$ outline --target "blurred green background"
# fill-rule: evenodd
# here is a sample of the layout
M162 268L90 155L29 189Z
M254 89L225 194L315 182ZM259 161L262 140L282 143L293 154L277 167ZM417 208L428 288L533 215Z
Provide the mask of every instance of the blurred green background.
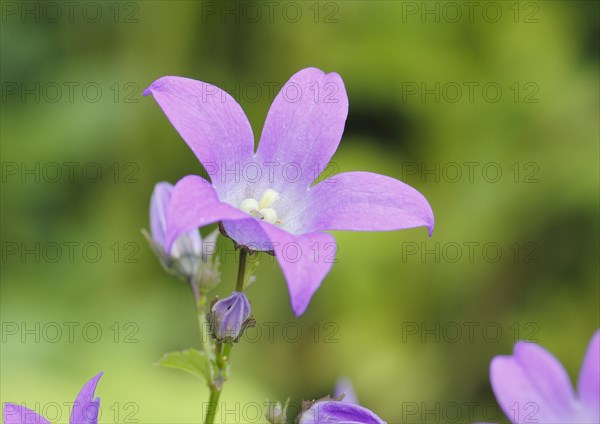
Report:
M232 376L222 394L227 410L216 417L219 422L262 422L258 409L266 398L299 401L330 394L339 376L351 378L361 402L391 423L499 421L488 377L489 362L496 354L509 354L516 339L536 340L557 355L575 379L589 339L599 324L598 234L599 178L598 2L408 2L376 1L318 2L231 2L169 1L113 2L1 2L1 150L2 160L1 401L23 402L55 422L68 422L69 406L82 384L102 369L105 373L96 392L102 399L101 422L200 423L208 392L200 379L153 365L165 352L200 345L189 288L164 273L139 231L148 225L148 203L154 183L202 172L200 165L151 98L142 98L141 91L158 77L178 74L226 87L246 111L257 139L273 96L268 87L280 86L295 72L310 65L341 74L351 103L345 134L334 159L340 171L367 170L399 178L419 189L430 201L436 216L436 230L430 240L424 229L385 233L337 233L338 260L302 318L293 317L281 270L264 256L249 296L262 333L249 332L250 341L234 346ZM223 296L233 289L236 266L230 254L223 267L225 281L216 291Z

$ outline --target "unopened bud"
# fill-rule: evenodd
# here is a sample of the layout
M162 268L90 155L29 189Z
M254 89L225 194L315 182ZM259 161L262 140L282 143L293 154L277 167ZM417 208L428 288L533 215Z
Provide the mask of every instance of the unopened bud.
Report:
M182 234L175 240L170 250L167 247L166 238L168 221L167 216L168 209L173 189L173 185L166 182L161 182L155 185L150 204L150 215L151 233L141 230L166 271L197 286L199 290L205 292L216 286L220 280L220 275L218 269L218 263L211 258L215 250L218 231L212 233L203 241L197 228Z
M250 315L251 310L249 301L244 293L235 291L229 297L213 302L210 313L207 316L212 335L218 342L237 342L240 338L247 327L255 325L255 321Z
M286 424L286 412L289 401L289 397L283 406L282 406L280 402L278 401L274 403L267 402L267 409L265 414L265 418L272 424Z

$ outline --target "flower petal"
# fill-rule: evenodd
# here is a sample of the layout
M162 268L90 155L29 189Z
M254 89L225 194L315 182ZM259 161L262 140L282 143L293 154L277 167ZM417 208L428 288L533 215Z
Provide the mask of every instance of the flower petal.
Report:
M151 197L150 206L150 226L152 237L155 241L164 246L166 231L166 213L170 199L173 186L167 182L160 182L156 184Z
M202 241L198 229L194 229L188 232L181 234L168 251L166 247L166 241L167 225L166 218L173 188L172 184L165 182L158 182L155 187L151 197L150 212L150 221L153 241L159 245L174 258L182 258L183 262L189 261L193 262L202 252ZM193 267L193 264L188 264L187 267Z
M328 230L384 231L426 226L431 236L434 226L434 217L430 205L423 195L409 185L387 176L366 172L349 172L336 175L316 185L309 190L307 207L296 217L291 220L290 226L301 232L307 232Z
M580 373L578 383L578 394L584 408L589 415L589 418L595 420L589 422L600 422L600 330L597 330L592 339L587 350Z
M97 424L98 419L100 398L94 398L94 393L99 380L103 374L103 372L101 372L87 382L83 387L75 400L70 417L70 424Z
M273 244L273 250L286 280L293 310L296 316L303 315L312 297L333 265L337 248L334 237L329 234L319 232L297 236L266 223L260 223L263 229Z
M254 149L254 139L251 127L243 111L237 102L228 94L214 85L182 77L166 76L155 81L144 91L144 95L152 94L172 124L207 170L215 187L223 190L234 185L240 176L221 171L236 169L252 158Z
M543 348L535 344L522 342L517 342L515 346L513 356L498 356L493 359L490 369L490 379L497 400L506 416L514 423L529 423L533 422L559 424L563 423L568 424L579 423L581 418L572 385L565 370L556 358Z
M256 221L244 212L230 205L220 201L214 187L209 182L198 176L190 175L181 179L174 187L167 215L167 233L166 242L167 248L171 249L174 242L180 235L193 229L224 220L239 220Z
M306 68L293 75L277 95L269 110L261 136L256 155L258 163L262 167L271 166L274 171L275 182L267 181L267 172L263 173L261 192L270 186L281 194L289 190L298 192L307 189L328 164L340 142L348 112L348 100L343 81L337 73L326 74L315 68Z
M32 410L17 404L7 402L4 404L3 415L5 424L51 424L46 419Z
M328 424L341 423L348 424L357 423L366 424L385 424L385 422L375 414L369 410L356 404L340 401L318 401L302 414L298 424Z

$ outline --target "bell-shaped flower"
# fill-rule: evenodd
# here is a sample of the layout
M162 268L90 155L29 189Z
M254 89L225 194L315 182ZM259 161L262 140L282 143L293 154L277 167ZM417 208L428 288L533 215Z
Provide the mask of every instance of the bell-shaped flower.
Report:
M77 396L73 405L70 416L69 424L97 424L99 413L100 399L94 396L95 390L98 382L103 373L101 372L85 384ZM3 411L4 421L5 424L51 424L45 418L30 409L20 405L12 403L5 403Z
M383 420L371 411L354 403L330 399L317 400L302 412L298 420L298 424L386 424Z
M218 230L213 231L210 235L203 240L197 228L192 229L179 235L171 245L167 245L168 222L167 218L168 210L174 186L166 182L161 182L156 185L152 194L150 205L150 222L151 234L143 231L150 245L166 271L186 281L191 281L205 291L215 286L219 281L218 264L210 261L212 255L216 250L216 239L218 235Z
M254 319L250 317L251 311L250 304L245 294L242 292L235 291L229 297L215 301L207 317L212 335L218 342L237 342L240 338L247 327L255 324Z
M521 342L515 343L513 356L498 356L493 359L490 368L491 384L497 400L506 416L513 424L530 423L575 424L600 424L600 329L594 335L587 350L579 375L576 393L563 366L553 355L537 344Z
M213 85L186 78L170 76L157 79L143 94L152 95L173 125L206 169L211 178L211 183L198 176L186 176L176 184L169 207L165 245L168 250L182 234L211 223L222 222L224 231L238 244L253 250L274 252L286 279L293 309L296 315L302 314L334 262L337 248L333 237L325 230L386 231L425 226L431 235L434 225L434 217L429 203L417 190L393 178L368 172L348 172L335 175L316 184L311 185L328 165L340 142L348 112L348 100L342 78L336 73L326 74L314 67L297 72L281 89L270 108L256 153L254 153L254 138L250 124L240 106L230 95Z

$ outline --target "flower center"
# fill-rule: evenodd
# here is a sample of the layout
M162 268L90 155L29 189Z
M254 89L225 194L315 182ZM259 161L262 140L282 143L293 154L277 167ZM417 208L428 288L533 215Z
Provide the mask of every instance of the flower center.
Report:
M278 218L277 212L272 207L274 203L276 203L279 198L279 194L273 189L266 189L259 201L254 198L247 198L241 202L239 208L243 211L257 218L272 224L277 224L281 222Z

